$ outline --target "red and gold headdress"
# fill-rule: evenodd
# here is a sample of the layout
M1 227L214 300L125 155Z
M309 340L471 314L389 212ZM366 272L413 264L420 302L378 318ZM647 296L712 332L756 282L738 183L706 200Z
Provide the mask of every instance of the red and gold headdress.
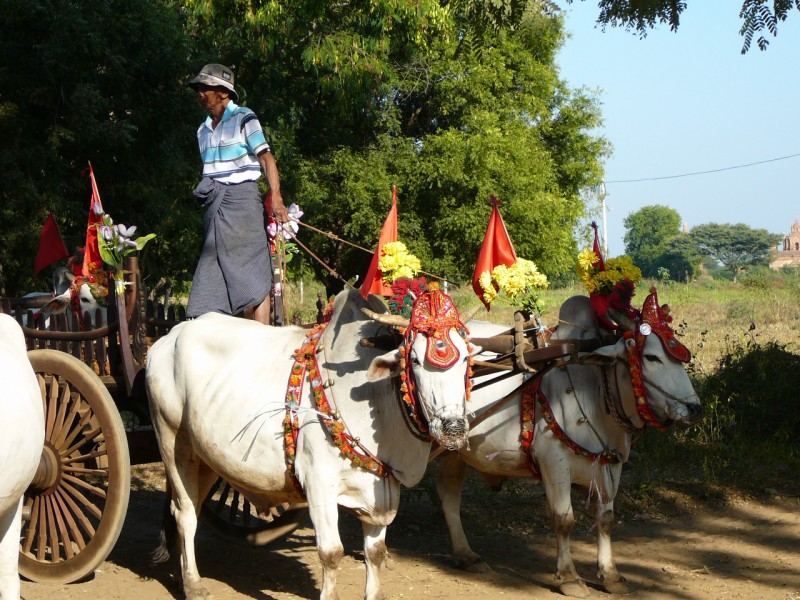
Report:
M642 323L639 327L640 332L646 335L651 331L658 336L665 350L674 358L687 364L691 359L691 352L676 338L675 333L671 326L672 318L670 314L668 305L659 305L656 288L652 286L650 293L644 301L641 313Z
M449 368L459 359L459 352L450 338L449 333L451 329L461 329L465 326L460 319L458 311L451 298L440 290L433 290L424 293L415 301L411 310L410 324L406 331L415 334L419 332L426 334L427 338L426 359L432 365L442 369Z

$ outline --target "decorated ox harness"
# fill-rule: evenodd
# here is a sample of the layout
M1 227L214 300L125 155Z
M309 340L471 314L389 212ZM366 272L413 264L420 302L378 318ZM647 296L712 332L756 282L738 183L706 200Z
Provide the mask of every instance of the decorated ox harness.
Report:
M359 439L350 434L343 420L328 399L325 388L330 386L323 381L318 356L324 350L319 344L331 318L331 305L329 305L323 323L315 326L294 354L294 362L287 387L284 432L285 462L297 492L304 493L295 474L296 449L299 430L299 412L305 379L310 382L315 409L339 452L355 465L380 477L393 476L392 468L363 446ZM397 396L407 426L414 437L430 442L427 419L421 411L411 364L407 357L418 333L427 334L426 360L435 367L445 369L454 365L461 355L448 335L453 328L466 338L466 330L450 297L438 290L423 293L414 303L410 323L403 333L404 341L400 349L403 370ZM468 369L465 383L468 396L471 385L471 369Z
M671 319L668 306L659 306L656 292L653 288L642 306L641 319L637 319L635 330L623 332L622 336L625 341L627 363L629 368L637 413L644 423L662 430L667 426L655 416L649 404L644 381L642 360L645 341L648 335L654 334L658 337L667 353L677 360L687 363L691 360L691 352L677 339L670 325ZM615 464L621 462L617 452L607 448L599 452L590 451L572 440L557 421L546 397L541 390L541 380L548 367L540 371L523 387L520 413L521 425L520 444L529 468L537 479L541 477L538 467L533 461L530 452L534 437L535 401L539 404L548 429L571 450L577 455L586 457L593 462L598 461L602 464ZM635 430L621 406L610 405L607 377L603 371L607 409L621 426L630 431Z

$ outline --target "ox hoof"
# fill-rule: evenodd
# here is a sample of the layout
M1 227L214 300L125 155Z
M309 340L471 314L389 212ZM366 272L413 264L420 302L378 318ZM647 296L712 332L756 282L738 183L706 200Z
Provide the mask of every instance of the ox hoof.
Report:
M212 595L202 584L195 586L187 587L189 586L184 586L184 592L186 600L214 600Z
M603 586L606 591L611 594L623 595L632 593L634 590L624 577L620 577L619 579L612 581L603 581Z
M457 568L472 573L492 573L493 571L489 565L478 555L464 557L455 559Z
M563 582L559 585L560 592L567 596L579 598L587 598L590 594L589 590L584 581L580 579Z

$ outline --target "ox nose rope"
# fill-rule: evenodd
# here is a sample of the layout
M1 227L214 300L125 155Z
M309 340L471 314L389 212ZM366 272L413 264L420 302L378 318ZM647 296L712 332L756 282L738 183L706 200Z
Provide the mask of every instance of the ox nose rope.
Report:
M666 397L682 404L685 404L686 401L692 398L698 398L697 394L691 394L682 398L679 397L669 392L662 387L645 377L643 380L645 384L650 386L654 388L660 392Z

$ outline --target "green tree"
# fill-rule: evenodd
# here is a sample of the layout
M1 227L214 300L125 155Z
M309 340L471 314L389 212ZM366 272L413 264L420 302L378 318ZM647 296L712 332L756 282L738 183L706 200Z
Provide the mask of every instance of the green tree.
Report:
M561 18L536 1L508 5L491 1L381 0L324 3L308 0L133 2L103 0L83 6L61 0L9 1L0 8L6 65L0 72L0 130L8 141L2 154L11 176L3 181L0 261L9 293L27 290L38 231L49 208L55 212L71 248L82 243L88 202L88 182L79 175L89 160L94 165L105 208L118 220L159 235L147 248L150 286L161 277L188 281L199 252L202 214L190 194L200 172L194 131L204 116L184 82L208 61L233 65L241 101L258 113L279 161L285 199L300 203L309 224L372 250L387 211L392 183L400 188L400 235L430 270L463 281L469 278L489 214L485 201L491 193L504 200L501 208L519 255L536 261L546 273L569 271L574 253L573 229L584 211L579 189L600 182L606 141L590 134L600 123L599 105L587 91L569 89L558 77L554 59L564 37ZM301 239L343 279L365 272L370 254L304 228ZM292 261L289 269L308 268L308 259Z
M701 254L712 257L726 268L733 276L734 283L737 279L737 274L749 266L768 264L770 254L782 236L778 234L773 234L764 229L753 229L744 224L722 224L710 223L694 227L689 234L696 244Z
M677 211L666 206L660 205L650 205L642 208L628 215L624 220L626 231L624 238L626 254L630 255L645 276L656 277L658 266L657 261L665 252L665 244L680 233L681 218Z
M699 267L702 257L695 242L688 234L681 233L666 240L661 246L661 254L654 259L653 267L657 273L659 269L667 269L672 279L678 281L684 281L694 277Z
M372 250L389 207L391 184L399 185L400 235L428 270L462 282L469 279L490 212L485 202L492 193L503 199L502 212L519 255L536 261L545 272L554 274L571 269L574 252L572 232L584 209L578 190L600 181L607 142L588 133L600 123L600 111L592 95L569 89L557 76L554 59L564 37L561 18L543 13L534 2L508 14L506 26L478 26L473 18L476 10L491 11L488 3L371 2L369 11L359 2L324 5L297 0L280 5L286 19L273 16L267 2L232 35L221 36L233 13L209 10L208 3L188 3L199 31L217 32L226 53L220 60L234 63L247 101L272 130L287 200L297 199L305 212L305 222ZM340 241L303 231L309 246L344 279L364 273L371 256ZM242 3L234 2L225 6L237 11ZM330 290L336 286L332 275L327 280ZM328 275L323 267L317 266L319 275Z
M145 0L99 0L84 4L60 0L8 0L0 4L0 36L3 40L3 67L0 71L0 159L5 168L0 190L0 263L3 267L1 286L10 295L28 292L33 286L33 260L41 227L49 210L54 212L70 250L84 243L90 193L89 180L81 175L90 161L94 167L104 208L119 222L138 225L142 233L158 232L159 238L148 246L149 268L156 277L163 273L188 278L196 258L201 229L199 209L186 201L190 177L195 178L198 162L193 133L201 114L194 100L181 89L176 75L184 72L187 41L178 11L167 4Z

